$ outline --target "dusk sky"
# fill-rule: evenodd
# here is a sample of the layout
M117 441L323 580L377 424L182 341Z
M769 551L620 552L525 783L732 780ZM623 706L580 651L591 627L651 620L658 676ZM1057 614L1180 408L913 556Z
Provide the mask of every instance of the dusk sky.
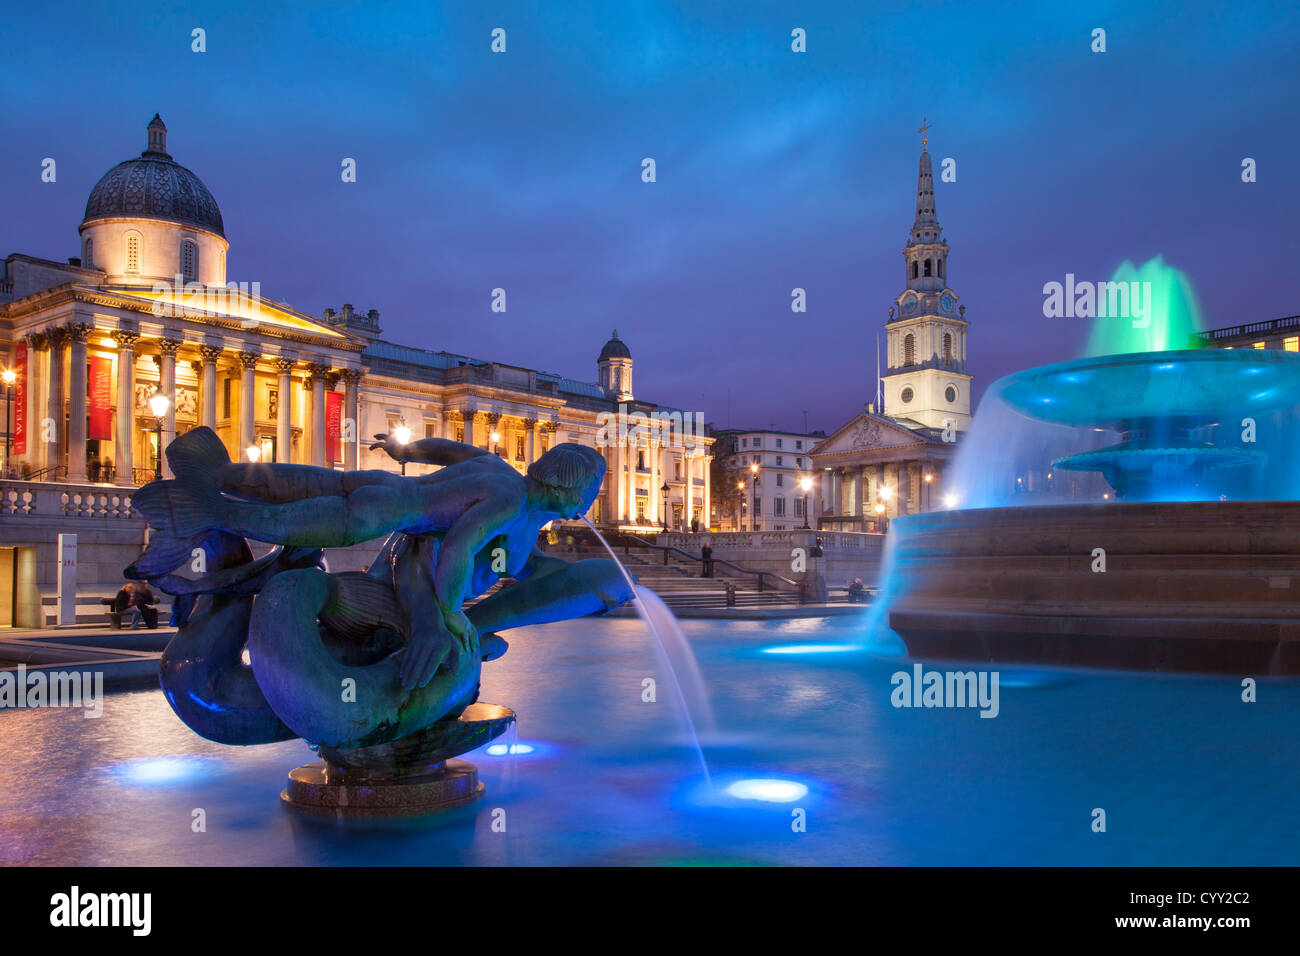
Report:
M1300 9L1294 3L1154 4L616 3L313 4L295 12L228 5L8 5L3 26L0 256L15 252L60 259L79 254L77 230L91 186L111 167L145 148L145 125L157 111L169 127L168 151L206 183L224 212L231 279L260 281L263 294L314 315L347 302L380 310L385 339L594 380L596 353L615 327L635 355L637 396L702 413L720 427L740 426L835 428L874 396L875 339L905 281L901 251L913 219L921 117L929 117L938 216L951 247L949 282L967 308L970 366L979 393L1003 373L1080 354L1088 321L1043 318L1043 284L1066 276L1105 280L1121 262L1160 255L1190 275L1211 328L1298 313L1294 235L1299 225ZM954 157L958 181L939 183L938 163ZM807 289L808 313L791 313L792 288ZM57 159L57 183L40 182L43 158ZM790 51L793 28L807 30L807 54ZM207 53L191 53L192 28L206 29ZM357 159L357 183L340 181L343 158ZM507 53L490 52L494 27L507 30ZM507 313L489 310L494 287L507 290ZM656 159L657 183L641 182L642 158ZM1258 182L1241 182L1243 158L1257 160ZM1091 30L1106 29L1107 52L1091 52Z

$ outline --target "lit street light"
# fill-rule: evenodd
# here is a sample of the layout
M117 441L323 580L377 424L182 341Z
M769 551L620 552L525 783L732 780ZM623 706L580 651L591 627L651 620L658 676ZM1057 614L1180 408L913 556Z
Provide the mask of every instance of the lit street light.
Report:
M812 479L807 476L802 476L799 483L803 493L803 506L805 521L803 527L805 530L810 529L809 518L809 492L812 486Z
M405 447L409 442L411 438L411 430L405 421L404 417L400 417L393 430L393 436L403 448L403 456L400 462L401 470L401 474L405 475Z
M156 420L156 442L157 446L155 464L155 479L161 478L161 466L163 451L163 430L164 420L171 405L171 399L160 391L157 388L147 401Z

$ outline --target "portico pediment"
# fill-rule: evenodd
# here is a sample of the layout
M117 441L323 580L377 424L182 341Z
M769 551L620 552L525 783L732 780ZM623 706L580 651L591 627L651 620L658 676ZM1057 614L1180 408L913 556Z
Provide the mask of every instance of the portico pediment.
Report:
M852 454L893 447L914 446L927 443L924 437L885 418L867 413L860 413L813 448L811 453L813 457L843 454Z

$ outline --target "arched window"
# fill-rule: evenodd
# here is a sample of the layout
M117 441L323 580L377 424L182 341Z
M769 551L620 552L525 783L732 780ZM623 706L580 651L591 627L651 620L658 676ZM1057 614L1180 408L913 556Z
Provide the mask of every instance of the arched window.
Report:
M926 258L924 265L924 276L929 278L932 274L932 259Z
M942 278L944 275L944 259L937 259L937 275Z
M904 359L903 364L906 366L911 366L915 364L915 343L913 334L909 333L904 336Z
M87 237L84 241L83 256L83 265L87 268L94 268L93 247L93 237Z
M132 232L127 235L126 239L125 272L129 274L138 274L140 270L140 234Z
M197 245L193 240L187 239L182 241L180 252L180 270L183 278L189 282L197 279L198 250Z
M915 279L919 277L919 261L915 260L912 263L911 277Z
M945 333L943 341L944 361L945 365L951 365L953 362L953 342L951 333Z

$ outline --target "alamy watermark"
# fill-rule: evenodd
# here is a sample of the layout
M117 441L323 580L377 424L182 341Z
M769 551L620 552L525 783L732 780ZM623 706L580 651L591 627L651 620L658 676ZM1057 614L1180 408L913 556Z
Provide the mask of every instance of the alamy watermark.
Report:
M1148 281L1110 282L1075 281L1074 273L1067 273L1064 284L1053 280L1043 285L1044 298L1043 315L1049 318L1069 317L1092 318L1130 318L1134 328L1148 328L1151 320L1152 283Z
M925 671L921 663L915 663L912 672L898 671L891 676L891 683L894 687L891 696L891 704L896 708L909 708L913 707L980 708L980 718L995 718L999 712L999 671Z
M649 442L656 442L666 446L699 446L705 444L706 430L703 412L657 411L648 414L640 411L629 412L626 404L620 403L617 413L605 412L597 414L595 447L635 446Z
M261 304L260 281L227 282L225 286L207 284L195 281L186 282L181 274L176 274L173 282L158 281L153 284L152 294L165 297L152 302L151 311L153 315L160 318L198 318L210 313L238 314L252 308L251 317L241 322L244 327L256 326L259 321L256 317Z
M0 709L12 708L73 707L84 708L84 718L100 718L103 712L103 672L27 671L26 665L20 663L15 670L0 670Z

